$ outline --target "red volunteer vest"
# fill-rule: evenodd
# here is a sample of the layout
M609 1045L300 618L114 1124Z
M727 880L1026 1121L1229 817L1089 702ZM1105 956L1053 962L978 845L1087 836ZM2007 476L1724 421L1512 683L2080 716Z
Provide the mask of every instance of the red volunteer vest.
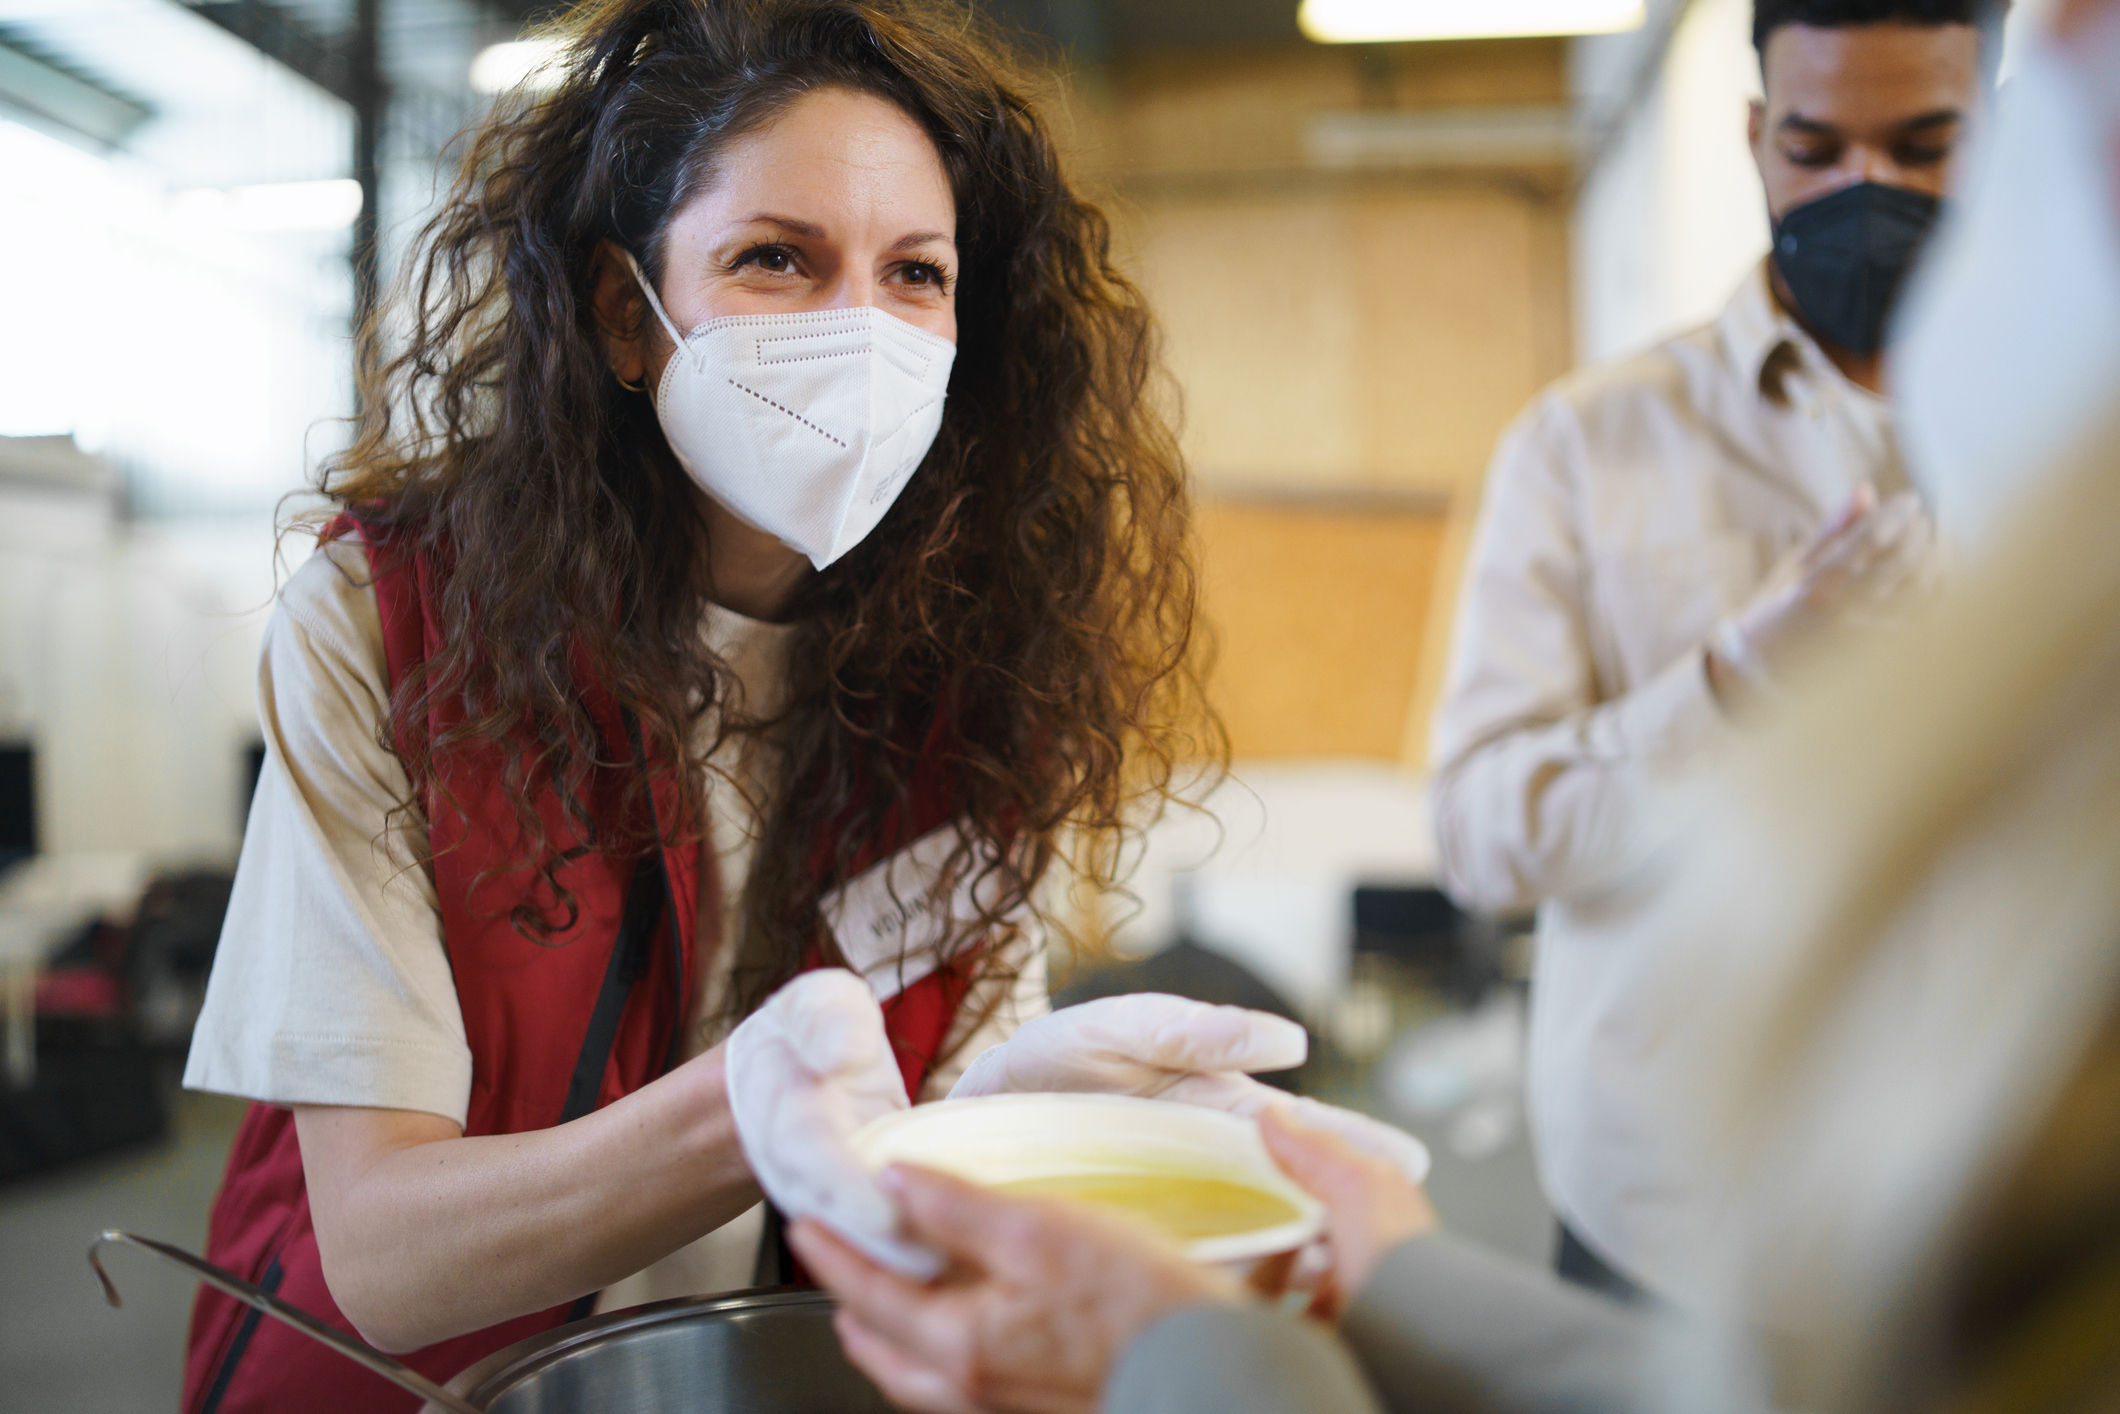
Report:
M580 912L561 946L531 942L510 921L519 900L544 897L502 788L498 750L455 753L441 771L462 809L429 811L439 918L474 1064L465 1135L516 1133L555 1126L568 1114L609 1103L654 1080L666 1068L689 989L701 889L717 890L711 859L695 844L663 848L659 881L651 868L589 852L565 865L562 876ZM212 1289L201 1287L193 1311L182 1408L189 1414L300 1410L308 1414L414 1411L418 1400L303 1336ZM207 1258L351 1333L323 1281L292 1113L254 1103L237 1134L210 1221ZM385 538L370 537L368 546L392 687L440 645L434 568L423 554L406 561ZM967 967L944 967L884 1003L885 1021L911 1095L942 1048L971 979ZM908 810L894 811L880 835L856 852L856 872L954 818L940 720L926 742ZM588 1313L587 1297L399 1357L441 1383L493 1351ZM600 769L587 784L584 801L598 820L617 820L636 755L628 724L607 692L585 680L582 697L602 736L602 759L629 764ZM616 958L629 901L655 909L652 935L635 919L631 960ZM557 842L578 838L555 795L540 804L544 827ZM651 787L658 823L673 824L676 784L662 776ZM636 976L617 1011L605 997L605 1036L592 1036L599 1000L630 973ZM462 715L448 704L429 717L436 733ZM327 540L351 533L355 523L343 516L326 531ZM609 1048L599 1081L593 1072L601 1041ZM820 839L815 857L828 860L833 839Z

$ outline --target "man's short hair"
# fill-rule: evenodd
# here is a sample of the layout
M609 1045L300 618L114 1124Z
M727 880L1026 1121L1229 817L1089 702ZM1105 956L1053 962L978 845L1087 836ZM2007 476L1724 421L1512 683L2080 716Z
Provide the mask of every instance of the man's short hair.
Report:
M1787 25L1836 28L1888 23L1936 26L1954 24L1984 26L2000 8L2004 0L1754 0L1753 43L1762 60L1772 31Z

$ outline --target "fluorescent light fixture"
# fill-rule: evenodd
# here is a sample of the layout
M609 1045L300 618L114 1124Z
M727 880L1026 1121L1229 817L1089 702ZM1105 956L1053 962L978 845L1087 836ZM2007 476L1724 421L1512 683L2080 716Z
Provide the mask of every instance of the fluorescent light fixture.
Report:
M260 233L333 231L350 228L361 210L362 194L359 182L352 179L327 180L238 186L227 189L197 189L178 193L172 203L172 214L189 224Z
M1318 113L1311 118L1304 133L1305 153L1312 165L1329 170L1421 170L1477 168L1548 167L1572 163L1578 155L1578 136L1573 114L1565 104L1400 111L1377 110Z
M1308 38L1321 43L1369 43L1609 33L1635 29L1647 18L1644 0L1301 0L1297 23Z
M523 86L536 93L559 86L566 47L558 41L546 39L528 39L492 44L476 55L469 70L469 84L475 92L486 95L498 94Z

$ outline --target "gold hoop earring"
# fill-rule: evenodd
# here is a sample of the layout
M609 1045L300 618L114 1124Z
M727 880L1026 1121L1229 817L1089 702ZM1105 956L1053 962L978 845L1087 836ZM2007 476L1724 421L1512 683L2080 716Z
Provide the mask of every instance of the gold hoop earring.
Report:
M638 383L629 383L614 371L614 376L620 387L630 392L643 393L647 391L645 381Z

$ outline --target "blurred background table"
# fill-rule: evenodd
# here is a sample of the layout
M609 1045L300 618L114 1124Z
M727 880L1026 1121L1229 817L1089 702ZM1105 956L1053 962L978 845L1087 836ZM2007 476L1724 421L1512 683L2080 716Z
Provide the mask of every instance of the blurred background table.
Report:
M31 856L0 874L0 983L4 983L6 1005L0 1023L4 1030L5 1079L10 1088L25 1089L34 1083L36 1073L35 1006L38 974L48 959L72 940L86 923L115 914L129 913L143 892L149 870L144 855L121 851Z

